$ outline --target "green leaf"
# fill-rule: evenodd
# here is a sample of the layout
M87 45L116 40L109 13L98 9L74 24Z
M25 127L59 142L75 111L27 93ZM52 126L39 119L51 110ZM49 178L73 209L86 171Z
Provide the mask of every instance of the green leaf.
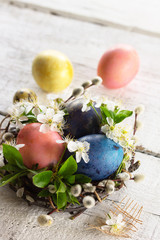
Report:
M61 181L60 180L60 184L58 189L57 192L62 192L63 194L66 190L67 189L65 184Z
M38 187L41 188L42 188L46 187L49 183L53 174L54 173L50 170L47 170L49 171L45 171L37 174L33 177L33 184Z
M20 168L14 165L8 164L6 164L6 165L0 168L0 169L5 170L9 172L19 172L22 170Z
M73 175L77 170L77 163L73 157L74 156L70 156L63 164L59 170L58 173L59 176L63 176L64 177Z
M3 144L3 154L6 159L11 165L15 165L22 169L28 169L24 166L22 157L20 153L15 147L5 144Z
M119 123L123 121L125 118L130 117L133 113L133 111L126 110L122 110L118 112L115 116L115 123Z
M67 202L67 196L65 192L64 193L60 192L58 192L57 195L57 208L60 209L66 206Z
M75 182L75 175L70 175L72 176L68 176L64 179L67 183L71 184L74 184Z
M44 189L38 193L38 196L41 197L47 197L53 195L47 190L49 189Z
M13 181L19 177L22 176L26 175L27 172L20 172L16 174L10 174L3 177L0 181L0 187L1 187Z
M115 116L115 113L112 111L107 109L107 107L101 106L100 108L103 115L104 113L106 117L111 117L114 121Z
M70 189L68 189L67 192L67 198L68 202L69 202L73 204L75 203L80 204L77 198L73 196L70 192Z
M85 175L81 174L76 174L75 177L75 183L77 183L82 184L80 183L84 184L82 183L87 183L91 182L92 179Z

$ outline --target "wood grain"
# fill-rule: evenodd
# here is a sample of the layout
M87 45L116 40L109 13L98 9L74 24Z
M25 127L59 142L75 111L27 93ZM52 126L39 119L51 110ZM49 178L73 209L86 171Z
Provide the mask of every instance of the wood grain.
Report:
M79 21L55 16L27 9L21 9L14 6L10 6L1 3L0 14L0 19L1 23L0 28L1 35L0 42L0 48L1 52L0 59L0 79L1 83L0 88L1 99L4 99L0 103L0 109L5 110L10 106L14 92L19 88L24 87L29 87L36 91L44 102L45 94L38 88L31 75L31 64L34 57L39 51L47 49L55 49L63 52L69 57L73 64L74 68L74 80L67 92L71 91L71 88L89 79L93 78L96 74L97 63L103 52L111 47L121 43L125 44L129 44L136 48L139 54L141 63L140 71L132 83L124 88L116 90L108 90L102 87L97 90L92 90L97 94L105 94L112 98L116 97L121 100L127 108L133 109L141 103L145 105L146 109L144 115L140 117L144 126L141 132L138 133L139 140L139 144L143 145L146 149L154 151L156 153L160 153L159 135L160 135L159 113L160 107L160 75L159 71L160 67L160 40L156 38L141 35L124 31L96 25Z
M128 0L98 0L100 1L92 0L83 0L79 1L71 0L66 1L66 0L32 0L4 0L18 6L31 8L40 11L55 14L69 18L80 19L78 20L84 21L91 22L104 25L126 30L132 32L136 32L153 36L160 37L160 30L159 26L160 22L159 7L159 0L153 0L155 1L147 0L134 0L136 1Z

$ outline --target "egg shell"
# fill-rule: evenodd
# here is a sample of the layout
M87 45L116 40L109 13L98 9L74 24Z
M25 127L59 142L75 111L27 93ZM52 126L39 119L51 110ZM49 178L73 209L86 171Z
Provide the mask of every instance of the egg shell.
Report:
M79 164L78 162L78 168L77 173L85 174L86 175L92 179L93 181L97 181L105 179L115 172L118 168L122 161L123 157L123 149L119 144L108 138L104 135L100 134L92 134L94 135L89 135L81 138L78 140L82 142L86 141L90 143L89 157L90 161L86 164L82 158Z
M67 105L66 108L69 115L66 116L65 121L66 119L66 124L65 135L71 134L74 138L79 138L83 136L100 132L100 121L97 115L93 109L92 107L89 111L83 112L82 111L83 103L82 99L76 99ZM99 115L101 115L100 111L101 110L96 108L97 111Z
M28 167L28 168L32 168L33 165L38 164L38 169L46 167L52 165L56 165L60 158L64 150L64 144L60 144L55 141L58 140L62 140L61 136L56 132L51 131L46 133L43 133L39 131L41 124L39 123L30 123L32 124L28 124L22 129L21 129L17 137L17 144L24 144L26 145L19 150L22 156L24 165Z
M98 76L100 76L103 80L103 85L108 88L113 89L120 88L126 85L134 78L137 73L139 69L139 57L135 49L129 46L120 46L105 52L102 56L98 64L97 71Z
M53 50L45 50L47 51L40 52L35 58L32 65L32 74L34 78L37 83L44 91L49 92L55 92L55 93L59 92L63 90L70 85L71 82L73 77L73 68L71 63L69 59L63 53Z

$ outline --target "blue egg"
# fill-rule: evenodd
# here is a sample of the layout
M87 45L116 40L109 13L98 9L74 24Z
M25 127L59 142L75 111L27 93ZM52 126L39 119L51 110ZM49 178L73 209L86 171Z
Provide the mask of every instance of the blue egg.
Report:
M85 174L89 177L94 181L102 180L105 179L115 172L118 168L122 161L123 157L123 149L119 144L108 138L104 135L100 134L91 134L93 135L89 135L79 138L78 140L82 142L86 141L91 144L90 145L89 156L90 161L86 164L82 158L79 164L78 162L78 168L77 173Z
M65 118L66 124L66 128L64 132L64 134L65 136L69 134L69 135L74 137L76 139L86 135L95 134L99 133L101 128L100 121L96 113L92 107L89 111L83 112L82 111L83 103L82 99L77 99L71 102L72 103L67 104L66 108L68 113L69 113ZM96 110L101 117L100 109L95 108L97 109Z

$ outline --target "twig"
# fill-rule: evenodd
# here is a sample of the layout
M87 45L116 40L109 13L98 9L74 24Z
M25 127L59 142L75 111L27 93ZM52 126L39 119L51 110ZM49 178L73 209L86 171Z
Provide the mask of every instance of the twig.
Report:
M96 191L94 192L99 202L102 202L102 200Z
M57 208L55 207L52 200L50 196L48 197L49 201L49 202L53 209Z
M81 215L86 209L87 208L85 208L81 210L69 218L72 220L73 220L77 217Z

